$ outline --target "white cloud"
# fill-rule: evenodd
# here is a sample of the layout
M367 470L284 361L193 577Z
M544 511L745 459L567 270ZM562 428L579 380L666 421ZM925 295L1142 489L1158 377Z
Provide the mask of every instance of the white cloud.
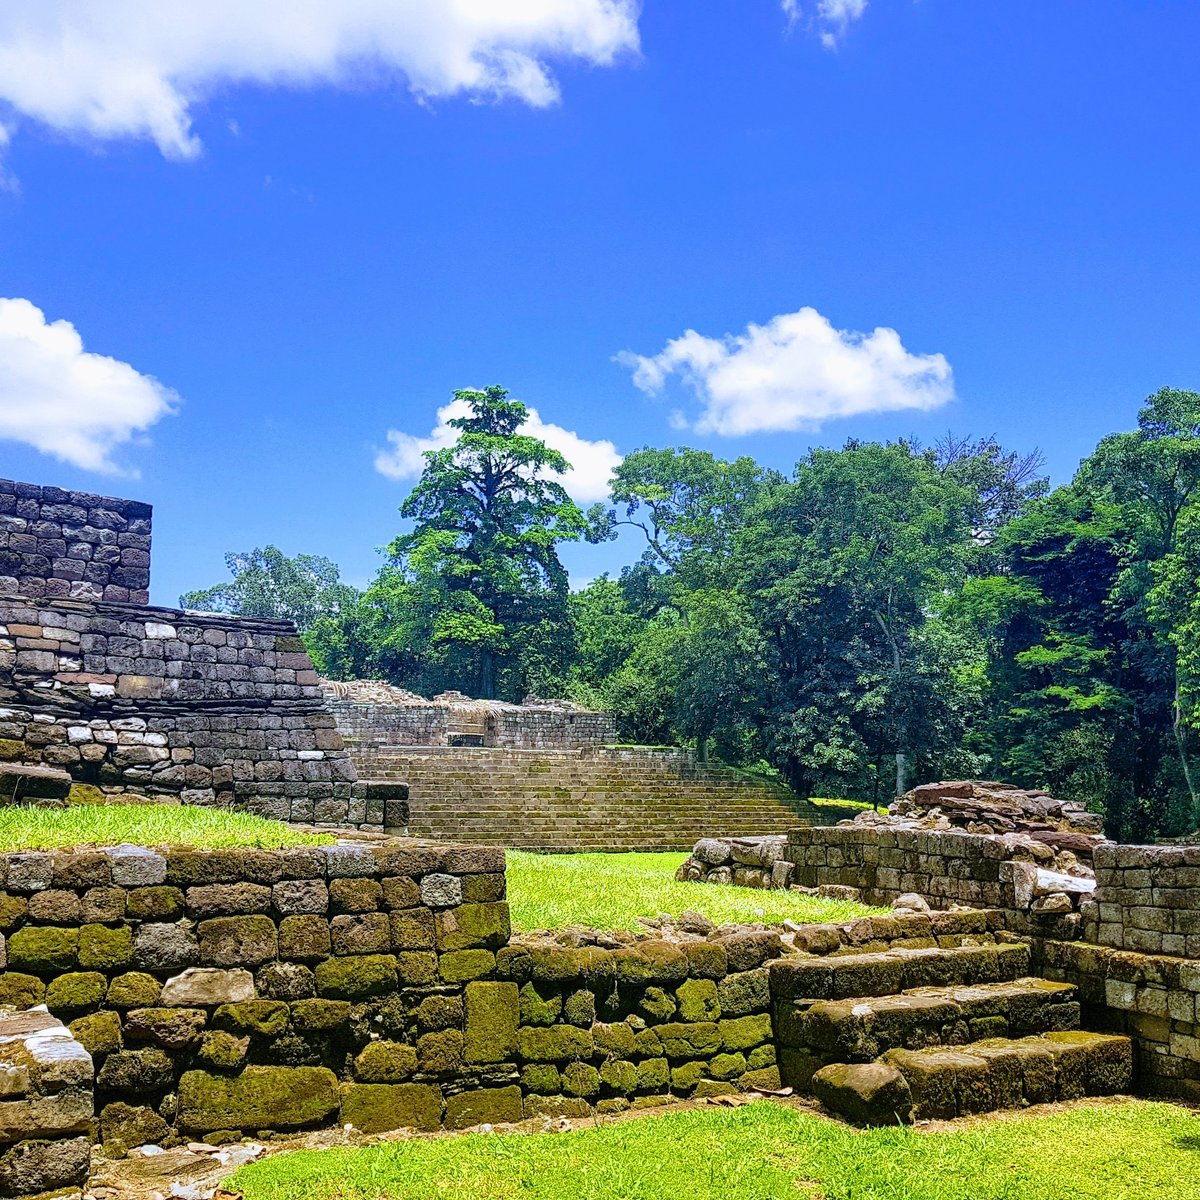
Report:
M237 83L289 87L358 86L403 80L420 100L464 93L478 100L515 99L534 106L552 105L560 94L549 63L570 59L603 66L638 47L636 0L202 0L4 0L0 7L0 103L55 130L98 138L151 138L167 157L193 158L202 148L192 126L192 106L219 87Z
M531 407L521 432L540 439L565 456L572 469L561 478L564 487L577 502L585 504L603 500L607 497L612 473L622 460L613 443L606 440L590 441L558 425L543 422L537 410ZM386 435L391 448L379 452L373 461L377 471L394 481L419 477L424 467L423 453L451 446L460 432L448 424L450 420L470 415L468 402L455 399L437 410L437 425L427 437L420 437L390 429Z
M63 319L48 323L42 311L26 299L0 299L0 438L22 442L77 467L107 473L122 473L110 457L115 449L137 437L176 407L177 395L156 380L115 359L86 351L74 326Z
M668 342L660 353L648 357L624 351L616 359L633 370L633 384L649 395L659 393L673 374L691 386L702 408L694 422L678 412L671 419L676 428L692 426L697 432L734 436L758 432L815 429L830 419L910 409L931 410L954 398L952 371L943 354L915 355L904 348L895 329L877 328L869 334L837 329L814 308L805 307L796 312L778 315L764 325L749 324L745 333L711 339L691 330Z
M869 0L818 0L815 14L808 25L819 37L823 46L832 51L846 34L851 24L863 17ZM781 6L791 28L801 23L804 14L799 0L781 0Z

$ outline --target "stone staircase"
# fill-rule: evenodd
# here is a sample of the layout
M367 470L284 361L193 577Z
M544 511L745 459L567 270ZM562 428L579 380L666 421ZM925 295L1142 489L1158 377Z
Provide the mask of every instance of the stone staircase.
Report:
M367 745L347 743L360 774L376 779L404 781L409 785L410 835L545 851L690 850L698 838L709 835L752 836L786 832L798 825L830 820L816 808L800 801L785 789L717 764L699 764L687 753L614 748L597 751Z
M770 965L770 984L783 1083L814 1094L831 1110L863 1124L893 1124L898 1121L943 1119L995 1110L1128 1091L1133 1076L1132 1046L1130 1038L1082 1031L1075 987L1030 976L1030 949L1023 942L993 942L990 937L978 943L778 960Z

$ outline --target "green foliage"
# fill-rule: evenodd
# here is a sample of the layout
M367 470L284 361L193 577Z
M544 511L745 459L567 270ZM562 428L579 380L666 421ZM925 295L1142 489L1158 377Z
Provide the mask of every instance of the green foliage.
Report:
M302 554L290 559L273 545L243 553L231 552L225 556L225 562L233 577L231 581L208 588L184 593L180 598L180 606L193 610L228 613L244 616L292 620L302 632L310 630L317 622L335 619L353 609L358 599L357 590L339 581L339 570L328 558Z

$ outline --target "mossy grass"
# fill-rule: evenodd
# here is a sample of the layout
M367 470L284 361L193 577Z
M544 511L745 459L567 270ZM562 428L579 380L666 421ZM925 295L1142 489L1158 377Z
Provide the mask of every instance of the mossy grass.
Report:
M1146 1200L1200 1200L1200 1179L1194 1171L1200 1125L1194 1112L1165 1103L1130 1101L1085 1104L1058 1112L1032 1111L934 1132L895 1128L860 1131L809 1113L763 1101L735 1109L699 1108L604 1124L571 1133L485 1135L390 1142L367 1148L286 1153L240 1169L223 1186L253 1200L438 1200L469 1196L482 1200L675 1200L765 1200L769 1197L820 1197L824 1200Z
M249 848L270 849L330 843L332 836L311 833L277 821L223 808L165 804L121 805L82 804L58 810L23 806L0 807L0 852L44 850L82 846L109 846L128 842L147 846L188 845L201 849Z
M638 929L638 918L668 913L676 917L686 910L697 911L716 923L761 921L767 923L844 921L882 911L847 901L833 900L787 891L766 891L732 886L676 882L673 875L686 856L678 853L590 853L551 855L508 851L508 896L514 928L523 931L581 925L605 930Z

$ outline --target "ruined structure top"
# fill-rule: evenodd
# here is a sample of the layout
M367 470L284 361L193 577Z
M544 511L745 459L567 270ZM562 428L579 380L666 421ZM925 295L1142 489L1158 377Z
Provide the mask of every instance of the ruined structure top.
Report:
M0 594L14 594L36 599L70 599L148 604L152 508L147 503L0 479Z

